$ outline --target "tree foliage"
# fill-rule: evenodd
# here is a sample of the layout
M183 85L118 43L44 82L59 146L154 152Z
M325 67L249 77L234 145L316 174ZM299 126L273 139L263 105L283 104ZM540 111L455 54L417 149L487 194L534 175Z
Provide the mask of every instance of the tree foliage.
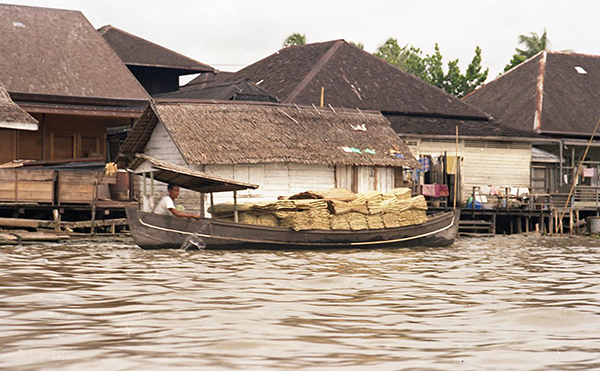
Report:
M286 47L300 45L305 45L306 43L306 34L295 33L289 36L284 40L283 47Z
M458 97L462 97L470 93L483 83L487 78L489 69L482 70L481 61L481 49L477 46L475 50L475 55L466 70L464 74L461 72L458 59L449 61L445 70L442 56L438 44L435 44L434 53L430 55L423 55L423 52L418 48L406 45L401 48L395 38L390 38L381 46L377 50L374 55L411 74L445 91Z
M524 49L515 48L516 52L512 57L509 63L505 66L504 71L505 72L509 70L535 55L541 51L549 49L550 43L549 39L547 37L547 32L545 28L543 34L540 36L534 32L529 33L529 35L519 35L518 40L520 45L524 45Z

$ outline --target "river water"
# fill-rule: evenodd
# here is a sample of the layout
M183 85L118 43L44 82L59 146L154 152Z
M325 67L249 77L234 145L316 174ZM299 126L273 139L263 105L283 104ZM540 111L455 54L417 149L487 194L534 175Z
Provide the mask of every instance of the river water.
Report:
M315 251L144 251L127 242L114 243L83 242L64 245L0 246L0 370L244 370L263 369L338 370L581 370L600 369L600 240L516 237L498 237L487 239L464 239L447 248Z

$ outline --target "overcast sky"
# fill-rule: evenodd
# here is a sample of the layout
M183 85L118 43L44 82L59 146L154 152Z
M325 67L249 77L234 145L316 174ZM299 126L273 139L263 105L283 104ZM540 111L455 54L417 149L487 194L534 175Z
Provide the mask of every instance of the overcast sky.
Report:
M112 0L90 1L60 0L10 0L6 3L80 10L96 28L109 24L166 47L224 71L236 71L277 51L287 36L296 32L305 34L309 43L340 39L364 44L366 51L373 52L390 37L397 38L401 45L410 44L420 48L427 53L433 52L434 43L438 43L445 62L458 58L463 68L472 59L476 45L482 48L483 66L490 68L490 78L495 77L509 61L518 43L518 35L533 32L540 34L547 28L552 50L570 50L581 53L600 55L600 20L600 1L594 0L391 0L356 1L352 0L308 0L297 1L273 0L219 0L203 1L181 0Z

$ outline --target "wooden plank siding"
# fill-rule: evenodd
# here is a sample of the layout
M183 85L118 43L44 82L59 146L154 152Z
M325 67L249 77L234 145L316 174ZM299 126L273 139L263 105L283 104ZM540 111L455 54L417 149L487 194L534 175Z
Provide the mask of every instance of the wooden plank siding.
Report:
M463 199L468 198L472 191L472 186L495 186L500 188L509 187L530 187L531 151L531 145L525 143L470 141L466 141L464 148L463 177Z
M473 186L520 187L530 187L531 144L527 143L513 142L489 141L479 140L480 141L460 140L458 147L458 155L463 158L461 170L461 180L462 188L460 192L462 201L465 202L471 194ZM455 141L445 140L420 140L408 139L407 143L411 151L416 157L426 155L443 155L445 151L448 156L455 156L456 146Z

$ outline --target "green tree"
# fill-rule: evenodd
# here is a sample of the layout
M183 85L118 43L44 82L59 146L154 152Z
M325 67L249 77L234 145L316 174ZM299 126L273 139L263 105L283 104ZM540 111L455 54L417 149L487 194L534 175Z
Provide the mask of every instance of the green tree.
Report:
M481 60L481 49L476 46L475 55L464 74L460 70L458 58L447 63L446 73L444 70L443 58L437 43L435 44L434 53L430 55L423 56L422 51L418 48L408 45L400 47L396 39L390 38L381 46L377 50L374 55L419 78L445 91L458 97L468 94L483 83L487 79L489 68L482 71Z
M515 48L516 52L512 57L509 63L505 66L504 71L505 72L516 66L540 52L544 50L548 50L550 46L550 42L548 38L546 28L541 36L534 32L529 33L529 35L519 35L518 40L520 45L524 45L525 49Z
M352 42L349 43L351 44L362 50L364 50L364 44L360 42L356 43Z
M286 47L298 45L305 45L306 43L306 34L294 33L285 39L284 44L283 42L283 47Z

